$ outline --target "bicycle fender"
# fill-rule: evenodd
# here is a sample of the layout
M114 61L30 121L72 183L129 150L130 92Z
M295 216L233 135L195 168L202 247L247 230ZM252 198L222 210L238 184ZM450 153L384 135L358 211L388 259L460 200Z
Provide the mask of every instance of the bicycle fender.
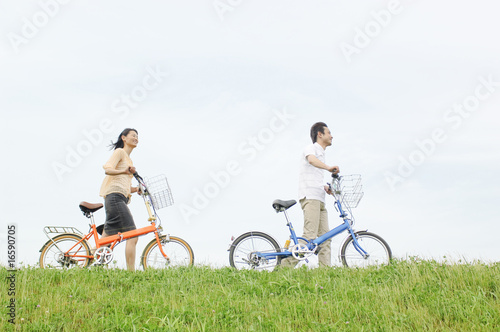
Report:
M232 241L227 251L230 251L231 248L234 247L234 243L238 241L241 238L245 236L250 233L262 233L270 237L278 244L281 243L277 241L276 238L268 233L265 233L261 231L249 231L241 234Z
M345 242L349 240L349 237L350 239L352 235L348 232L347 237L346 235L342 241L341 240L341 245L339 247L338 252L338 256L340 262L341 260L341 251L343 246ZM366 232L369 230L367 229L362 229L364 230L354 231L354 234L357 234L361 232Z

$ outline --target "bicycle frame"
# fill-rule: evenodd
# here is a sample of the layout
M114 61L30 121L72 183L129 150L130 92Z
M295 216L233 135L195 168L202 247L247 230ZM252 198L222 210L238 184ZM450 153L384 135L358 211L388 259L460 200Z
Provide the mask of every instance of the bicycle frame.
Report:
M354 230L352 228L353 220L348 218L349 214L346 210L344 210L339 196L337 197L332 191L332 195L336 201L334 203L340 215L338 216L343 219L343 223L332 229L326 233L312 240L309 240L301 237L297 237L292 224L288 217L286 209L284 212L288 227L291 235L291 239L296 246L300 240L305 242L308 249L312 251L316 249L320 245L326 241L347 230L348 230L353 239L353 243L356 250L365 258L367 257L368 253L362 248L357 240ZM262 257L266 259L281 257L285 258L286 257L292 256L292 252L286 248L283 252L277 252L257 253Z
M160 239L162 228L160 224L156 226L157 215L152 204L148 190L142 178L138 175L134 174L135 178L136 178L143 193L142 195L148 214L148 220L152 225L141 228L101 238L99 238L92 211L90 214L90 225L91 229L90 232L63 254L67 256L74 258L91 259L95 257L92 255L83 255L69 254L73 249L78 246L84 241L87 241L94 237L96 249L109 245L109 248L112 250L120 243L125 240L132 238L137 237L151 233L155 233L155 237L160 251L165 258L169 260L168 256L164 251ZM50 240L53 240L48 235L47 230L45 233ZM54 226L48 226L49 231Z

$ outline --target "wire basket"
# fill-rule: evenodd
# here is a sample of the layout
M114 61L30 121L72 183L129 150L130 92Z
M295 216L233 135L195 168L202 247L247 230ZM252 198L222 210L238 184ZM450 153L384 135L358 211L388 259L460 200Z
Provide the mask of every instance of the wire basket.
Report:
M342 176L340 180L337 183L334 189L335 191L335 195L340 195L342 204L350 208L356 208L364 194L362 190L361 175L357 174L349 175Z
M158 176L147 178L144 181L146 185L151 198L152 204L155 209L159 209L170 206L174 203L172 193L165 175L158 175Z

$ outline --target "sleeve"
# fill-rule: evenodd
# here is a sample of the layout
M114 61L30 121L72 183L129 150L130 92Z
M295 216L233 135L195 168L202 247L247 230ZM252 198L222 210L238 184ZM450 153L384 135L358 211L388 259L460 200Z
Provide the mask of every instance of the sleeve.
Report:
M113 153L109 160L103 165L103 167L105 170L116 169L116 167L122 158L122 149L116 149Z
M303 152L303 156L307 161L307 157L310 155L312 155L316 156L315 149L314 150L314 145L309 145L305 147Z

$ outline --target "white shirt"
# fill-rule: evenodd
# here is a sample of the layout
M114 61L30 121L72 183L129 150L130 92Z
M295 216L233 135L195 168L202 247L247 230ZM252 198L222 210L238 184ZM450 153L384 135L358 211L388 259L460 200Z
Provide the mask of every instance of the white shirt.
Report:
M325 150L318 142L305 147L302 154L301 159L299 178L299 199L304 199L302 198L320 200L321 202L325 202L325 196L324 185L326 184L324 180L324 170L311 165L307 159L307 156L313 155L325 164Z

